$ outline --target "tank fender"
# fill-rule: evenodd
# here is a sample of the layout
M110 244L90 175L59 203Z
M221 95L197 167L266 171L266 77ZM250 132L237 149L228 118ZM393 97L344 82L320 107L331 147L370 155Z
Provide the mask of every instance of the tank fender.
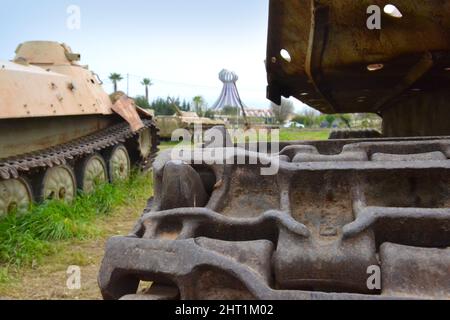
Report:
M136 132L145 127L145 126L138 113L135 106L134 100L130 98L123 94L113 105L112 110L119 115L130 124L132 131Z

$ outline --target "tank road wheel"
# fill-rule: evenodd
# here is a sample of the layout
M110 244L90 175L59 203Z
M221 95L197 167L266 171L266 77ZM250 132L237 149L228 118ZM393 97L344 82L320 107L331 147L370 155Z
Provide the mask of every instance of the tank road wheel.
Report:
M129 155L127 150L125 146L121 144L119 144L112 149L109 153L107 157L109 178L112 183L122 180L126 180L130 176L131 170L131 163Z
M138 139L139 151L142 158L142 159L146 159L150 156L152 149L152 144L151 129L147 128L140 132Z
M102 156L98 154L94 154L90 156L83 159L81 163L77 166L76 171L76 179L78 184L78 188L85 193L91 193L95 190L96 186L106 183L108 180L107 167L105 162Z
M71 203L75 199L76 195L76 181L75 176L72 169L65 165L60 166L47 169L41 181L39 191L41 200L59 200L67 203Z
M10 214L16 213L21 214L26 213L29 209L33 200L30 184L25 180L21 178L17 179L6 180L0 181L0 218Z

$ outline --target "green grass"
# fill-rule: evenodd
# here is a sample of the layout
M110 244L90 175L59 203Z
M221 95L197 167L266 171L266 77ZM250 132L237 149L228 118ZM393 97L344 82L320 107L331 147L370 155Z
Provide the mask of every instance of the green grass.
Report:
M319 140L328 140L331 130L327 129L320 129L316 130L308 129L293 129L282 128L280 131L280 137L279 142L294 141L298 141ZM176 147L180 142L165 141L161 142L160 149L161 151Z
M172 148L176 147L181 142L166 141L162 141L159 146L160 151L163 151Z
M152 191L152 181L151 174L144 175L134 173L130 179L113 185L109 184L101 186L93 193L89 195L81 195L70 205L61 202L51 201L35 207L27 214L19 216L11 215L0 220L0 282L8 280L8 268L18 268L32 265L34 261L40 261L47 255L54 253L57 248L58 241L75 239L82 240L91 238L99 235L100 231L95 225L95 219L110 215L116 208L131 205L138 199L146 198Z
M280 132L280 141L288 141L321 140L326 140L329 138L330 130L325 129L323 130L319 130L297 129L281 129Z

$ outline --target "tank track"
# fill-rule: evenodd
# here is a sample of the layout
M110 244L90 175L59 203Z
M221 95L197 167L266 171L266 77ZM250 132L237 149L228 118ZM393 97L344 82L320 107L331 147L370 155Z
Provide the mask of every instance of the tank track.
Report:
M234 164L201 164L171 160L170 152L163 152L154 163L155 197L130 235L109 240L99 276L99 285L105 299L147 299L152 300L189 299L376 299L433 298L450 299L450 139L401 139L385 141L327 141L286 144L279 154L280 170L275 176L261 176L262 165ZM235 151L249 162L256 159L274 160L272 155L257 153L239 148ZM140 281L154 281L150 289L138 292Z
M368 129L364 130L334 130L330 133L329 140L348 139L373 139L380 138L382 137L381 133L376 130L373 130Z
M159 150L158 148L159 140L158 130L153 120L147 119L143 120L145 127L137 132L132 132L129 127L128 123L124 122L110 127L95 133L58 146L39 151L5 159L0 159L0 178L5 180L12 179L17 179L20 175L31 171L35 169L47 168L65 164L69 161L75 159L94 153L124 142L140 133L143 129L150 129L152 134L152 151L148 159L142 159L141 165L146 166L150 165L156 157Z

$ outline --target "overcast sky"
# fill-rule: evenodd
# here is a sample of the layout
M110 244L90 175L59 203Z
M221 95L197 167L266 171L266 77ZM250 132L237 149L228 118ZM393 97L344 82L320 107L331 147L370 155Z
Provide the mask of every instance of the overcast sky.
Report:
M105 90L112 91L111 83L106 79L111 72L117 72L123 75L130 74L130 96L142 95L145 91L139 83L143 77L150 77L155 84L150 90L151 99L160 96L179 96L188 100L197 95L203 95L211 106L218 97L223 86L217 76L223 67L234 71L239 75L238 88L245 103L250 107L267 108L270 102L265 98L266 76L264 63L266 50L268 15L268 0L83 0L1 0L0 11L0 59L12 59L17 45L27 40L53 40L67 43L73 50L82 54L82 64L88 64L105 82ZM72 16L66 12L70 5L77 5L81 11L81 28L73 30L67 27L67 20ZM119 89L126 91L126 81L119 83Z

